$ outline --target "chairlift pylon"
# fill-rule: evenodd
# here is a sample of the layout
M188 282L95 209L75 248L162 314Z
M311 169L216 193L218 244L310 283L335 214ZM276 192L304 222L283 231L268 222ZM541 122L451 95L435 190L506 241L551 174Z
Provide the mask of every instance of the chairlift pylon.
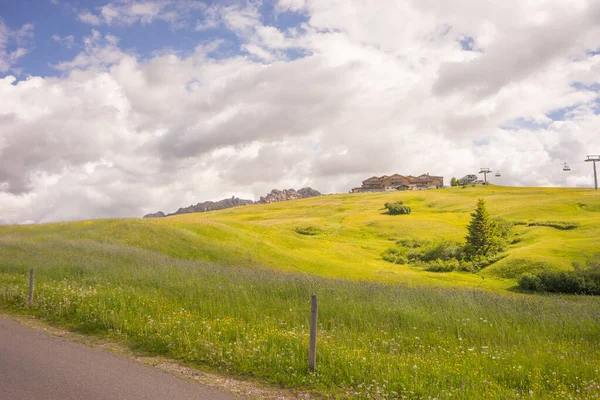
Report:
M565 172L571 171L571 169L567 164L565 161L563 168L563 171L567 171Z

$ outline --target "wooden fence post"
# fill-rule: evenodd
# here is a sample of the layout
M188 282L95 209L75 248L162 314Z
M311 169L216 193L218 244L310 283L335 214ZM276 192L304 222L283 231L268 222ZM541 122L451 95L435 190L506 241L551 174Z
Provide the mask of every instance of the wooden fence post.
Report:
M33 305L34 287L34 268L30 269L29 291L28 303L30 307L31 306Z
M309 358L309 370L314 372L316 364L316 346L317 324L317 315L318 311L317 296L312 294L311 299L311 308L310 331Z

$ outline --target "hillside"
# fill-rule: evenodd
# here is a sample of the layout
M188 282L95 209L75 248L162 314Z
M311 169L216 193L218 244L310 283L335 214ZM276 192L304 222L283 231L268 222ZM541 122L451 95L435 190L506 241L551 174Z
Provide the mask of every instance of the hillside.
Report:
M335 398L391 399L396 398L572 398L591 399L599 397L598 370L600 363L600 302L597 296L538 295L509 292L520 272L537 268L570 269L572 261L583 261L597 250L600 195L589 190L481 187L414 192L338 195L154 219L99 220L29 226L0 226L0 310L37 316L55 324L119 340L142 352L168 356L187 364ZM382 253L402 238L461 240L477 198L485 198L491 214L526 224L515 226L507 257L479 272L430 273L416 266L392 264L382 260ZM319 297L317 372L307 370L309 299L313 293ZM382 203L400 199L412 207L412 215L387 215ZM33 305L27 305L28 270L35 267L36 287ZM527 224L560 220L578 227L568 230Z
M28 226L0 227L3 242L15 240L31 240L48 243L64 240L82 240L131 246L156 251L175 258L204 260L229 265L264 267L287 271L308 273L329 277L395 282L473 285L487 287L510 287L522 272L536 268L571 269L573 261L582 262L596 250L596 238L600 236L600 194L588 189L522 188L490 186L421 191L332 195L279 203L244 206L209 213L180 215L159 219L101 220ZM406 238L462 241L465 235L465 227L478 198L484 198L492 216L523 223L546 221L562 221L579 223L577 229L561 230L552 227L519 225L513 228L513 239L518 238L509 248L507 257L475 274L459 272L447 273L429 273L415 267L391 264L382 259L381 253L394 245L395 240ZM414 210L410 216L391 216L386 213L383 203L401 199ZM296 228L317 228L318 234L311 236L297 233Z

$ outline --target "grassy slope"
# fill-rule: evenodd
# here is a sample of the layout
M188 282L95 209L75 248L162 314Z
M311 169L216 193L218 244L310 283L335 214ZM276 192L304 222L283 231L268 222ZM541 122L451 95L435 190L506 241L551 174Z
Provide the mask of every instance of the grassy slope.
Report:
M175 258L204 260L226 265L263 266L288 271L309 273L327 277L422 284L461 285L504 288L514 285L514 281L522 272L540 265L560 269L570 269L573 261L582 262L595 251L595 238L600 237L600 196L591 190L550 188L519 188L490 186L473 188L455 188L433 191L335 195L267 205L256 205L202 214L188 214L155 220L102 220L20 227L0 227L0 235L37 241L82 240L120 244L155 250ZM471 212L480 197L484 198L492 215L515 221L542 221L546 220L577 221L582 225L575 230L563 231L548 227L516 226L512 233L522 241L511 247L506 258L476 275L465 273L429 273L414 267L394 265L381 260L381 252L394 245L394 239L405 238L463 240ZM401 199L413 209L411 216L392 216L385 213L382 203ZM297 226L316 226L324 231L316 236L304 236L294 232Z
M107 220L0 228L0 305L13 311L38 315L74 329L109 335L143 350L231 373L247 375L285 386L314 389L333 396L380 399L399 398L511 398L532 394L533 398L598 398L600 361L599 298L579 296L543 296L465 289L466 284L505 288L515 282L496 278L515 275L515 260L528 259L563 269L593 253L600 208L600 196L591 191L489 187L406 193L340 195L154 220ZM512 247L508 258L476 275L465 273L441 274L426 273L414 267L393 265L381 260L380 253L402 237L461 239L478 196L486 198L491 214L515 220L561 220L581 222L581 227L571 231L520 226L515 229L523 241ZM317 373L311 374L306 369L308 303L311 293L319 296L319 352ZM406 281L420 285L385 285L329 279L270 271L278 269L311 273L325 276L393 282ZM414 209L410 216L386 216L382 203L401 198ZM33 307L27 307L27 270L36 266L36 297ZM294 227L309 225L324 229L322 234L312 237L297 234ZM428 287L433 283L455 288Z

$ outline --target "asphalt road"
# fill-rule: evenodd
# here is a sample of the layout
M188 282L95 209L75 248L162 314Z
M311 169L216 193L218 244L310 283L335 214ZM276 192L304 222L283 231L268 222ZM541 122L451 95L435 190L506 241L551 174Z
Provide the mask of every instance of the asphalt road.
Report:
M53 336L10 320L0 318L0 399L5 400L126 400L148 400L152 399L185 400L234 400L239 398L197 383L184 381L160 370L111 353Z

